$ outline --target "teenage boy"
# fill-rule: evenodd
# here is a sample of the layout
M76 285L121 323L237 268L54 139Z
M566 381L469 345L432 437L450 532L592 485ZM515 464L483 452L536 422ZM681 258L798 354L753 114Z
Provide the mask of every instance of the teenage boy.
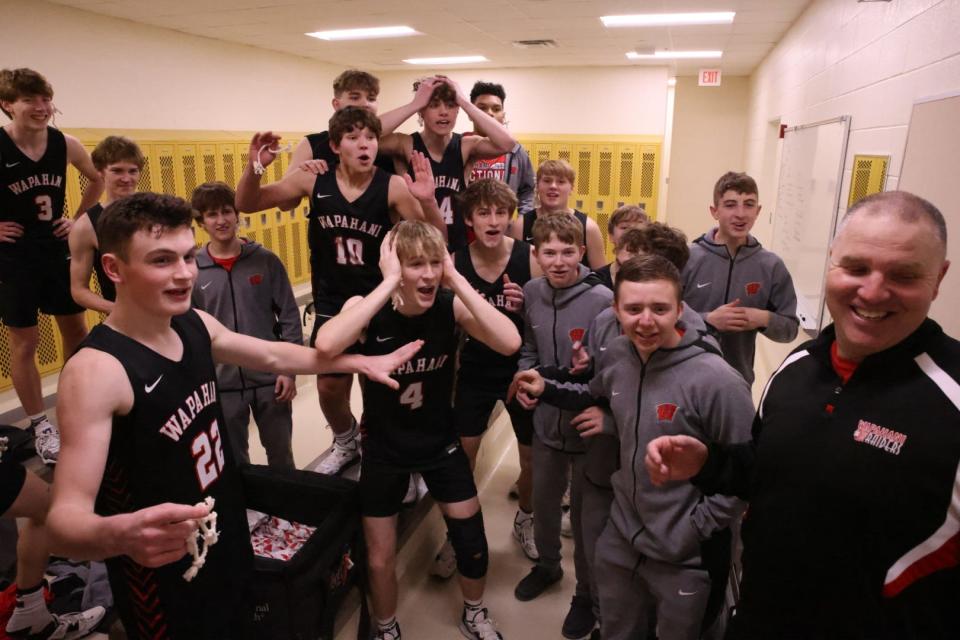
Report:
M291 198L309 197L311 202L308 226L313 301L316 314L314 334L324 322L338 313L346 299L371 292L382 278L377 265L380 244L388 231L399 219L420 219L425 217L440 228L445 228L433 195L434 183L429 164L420 154L412 154L414 177L391 175L374 166L380 132L380 121L369 110L347 106L336 112L329 122L330 143L339 160L335 169L318 175L305 171L289 173L277 182L263 186L252 165L259 152L261 162L268 165L276 156L271 152L279 138L269 132L255 134L250 147L250 160L237 187L237 208L244 213L271 208ZM334 474L359 458L358 428L349 403L352 375L324 375L317 378L320 407L334 434L333 449L317 469L320 473Z
M239 237L234 190L221 181L199 185L193 192L191 202L197 224L210 236L210 242L197 253L198 276L193 289L193 306L210 314L232 331L270 341L281 340L299 345L304 343L298 308L286 270L278 257L260 244ZM217 367L218 390L226 427L237 461L249 464L249 420L252 411L267 457L268 465L283 468L295 468L292 450L292 400L297 394L295 377L222 364Z
M401 388L393 390L372 380L364 384L364 455L361 463L360 496L370 576L371 597L380 640L400 640L400 630L396 620L397 584L395 572L397 516L412 472L419 472L443 513L456 558L464 604L459 630L468 638L495 640L501 638L482 603L489 553L471 467L453 428L451 397L460 328L501 355L513 354L520 347L520 335L511 320L487 302L455 268L440 232L422 221L405 221L398 225L381 247L382 281L368 296L349 299L341 313L322 326L316 340L318 351L332 358L360 340L362 354L380 354L408 338L425 342L417 357L394 373Z
M517 142L502 124L475 106L452 79L441 76L414 83L415 96L411 103L390 113L394 122L402 115L404 121L417 112L422 124L422 130L411 135L391 132L401 123L384 123L384 135L380 147L383 152L410 166L410 158L416 151L429 159L436 187L435 197L446 226L447 246L451 253L467 246L467 234L462 215L456 209L455 196L466 188L466 167L475 159L494 158L513 150ZM467 114L479 134L465 137L453 132L460 109ZM429 92L420 89L425 81L432 88Z
M608 238L615 251L615 258L622 237L630 229L646 224L649 220L643 208L635 205L623 205L613 212L608 223ZM620 261L616 259L614 261L593 271L600 277L603 284L612 290L615 277L615 271Z
M83 310L70 296L69 250L67 240L73 220L64 216L67 162L71 163L89 182L81 197L77 215L94 205L101 194L103 181L79 140L48 125L54 113L52 86L42 75L31 69L0 70L0 110L12 120L0 130L0 298L0 320L8 328L11 377L18 397L34 431L37 451L44 463L55 464L59 450L59 433L45 415L40 376L35 360L39 343L38 312L53 315L61 332L64 359L73 353L86 334Z
M72 640L89 634L99 623L105 613L104 607L97 606L82 612L59 615L49 612L44 597L44 575L49 556L49 548L45 523L50 501L48 484L32 473L26 471L22 464L6 457L0 449L0 517L16 519L19 528L16 555L16 605L5 627L6 635L12 638L46 638Z
M469 168L469 183L484 178L493 178L506 183L518 198L517 211L520 216L534 209L535 174L527 150L518 142L510 152L494 158L476 158ZM496 120L500 124L506 126L504 106L506 94L502 85L478 80L471 89L470 101L479 109ZM464 135L482 135L475 122L473 132Z
M575 172L568 162L561 160L547 160L537 169L536 180L537 208L514 220L510 233L512 237L529 242L533 242L533 226L538 218L553 214L569 215L580 224L586 248L582 260L583 264L592 269L598 269L606 264L605 247L600 229L596 222L581 211L568 207L568 201L573 189L575 180Z
M74 300L83 307L106 314L112 310L115 293L113 283L106 276L102 267L96 228L97 222L105 207L114 201L135 193L145 160L138 145L128 138L120 136L108 136L92 151L92 162L104 180L105 192L105 202L96 204L76 220L69 234L71 293ZM91 290L91 275L95 272L100 290L99 294Z
M332 369L362 371L375 380L397 384L386 377L416 352L416 344L380 360L348 355L331 362L312 349L277 341L266 341L234 333L204 312L191 309L191 295L197 274L191 208L182 199L143 192L114 202L105 210L99 224L104 270L118 287L114 310L91 334L61 372L57 407L63 429L63 450L55 480L48 522L55 552L77 559L106 559L112 592L129 639L162 637L232 639L247 637L252 611L244 596L253 563L239 473L218 401L214 361L290 375ZM213 497L219 541L205 550L205 563L191 582L182 577L191 564L186 541L197 533L198 520L214 516L202 501Z
M797 300L791 277L781 259L766 249L749 233L761 210L756 182L746 173L727 172L715 184L710 212L718 226L694 241L689 262L683 272L683 300L703 316L708 325L717 331L724 358L752 385L754 378L754 359L756 336L758 332L777 342L790 342L797 336L799 324L796 314Z
M497 179L485 178L471 183L459 198L466 226L473 231L475 239L467 248L454 254L454 266L488 302L510 319L519 332L523 326L523 287L530 279L541 275L530 245L506 235L518 200L509 187ZM514 520L514 536L526 556L535 562L538 558L533 533L532 479L531 473L532 413L507 399L507 392L517 368L519 353L503 356L479 341L468 337L461 350L454 402L454 420L461 444L473 468L490 416L498 401L503 401L517 437L520 468L518 483L519 507ZM448 553L448 564L453 568L454 558Z
M524 342L518 367L522 371L540 366L561 366L571 362L575 343L582 343L591 320L610 305L613 295L581 262L584 249L581 223L570 215L547 215L539 218L533 228L535 255L544 277L531 280L524 288ZM572 466L570 515L575 546L576 602L592 602L586 553L581 536L581 488L584 445L571 421L577 415L540 402L534 414L533 461L533 505L536 516L535 537L539 558L532 570L516 587L515 596L522 601L531 600L562 578L560 529L562 497L567 487L567 468ZM572 606L568 615L578 615L579 610ZM530 406L529 399L520 394L520 399Z
M704 545L743 512L743 503L730 497L707 497L688 483L675 483L666 490L654 487L643 468L643 455L648 442L663 434L685 434L709 441L730 443L748 440L753 407L749 387L700 333L679 323L682 308L679 270L665 258L653 255L634 258L623 264L617 279L615 311L624 335L613 340L599 356L596 372L587 388L546 382L536 370L519 373L519 388L528 395L574 410L597 403L598 398L609 406L620 447L619 468L611 478L615 495L609 519L594 553L604 640L647 638L650 606L656 606L657 636L665 640L698 638L712 584L705 563ZM585 438L600 432L602 424L581 431Z

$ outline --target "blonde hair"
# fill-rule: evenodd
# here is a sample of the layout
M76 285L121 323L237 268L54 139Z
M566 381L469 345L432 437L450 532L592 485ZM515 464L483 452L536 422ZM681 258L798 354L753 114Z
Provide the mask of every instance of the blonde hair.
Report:
M395 226L393 232L393 238L400 263L402 264L420 256L431 258L443 258L446 253L446 244L440 231L429 223L419 220L405 220Z
M558 160L547 160L542 163L537 170L536 179L538 183L543 176L555 176L562 177L573 183L575 180L575 171L567 161L560 159Z

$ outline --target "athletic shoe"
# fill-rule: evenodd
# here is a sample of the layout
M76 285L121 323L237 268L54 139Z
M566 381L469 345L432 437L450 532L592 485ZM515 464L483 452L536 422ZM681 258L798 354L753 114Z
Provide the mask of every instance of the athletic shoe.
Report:
M519 492L518 483L514 482L511 486L508 492L508 498L514 500L519 500Z
M400 628L397 622L395 620L392 625L386 628L378 628L373 640L401 640L401 635Z
M493 621L488 615L487 609L483 608L478 611L474 612L472 618L468 618L468 613L466 608L464 608L459 627L462 634L467 638L475 640L502 640L503 636L498 632Z
M46 464L56 464L59 455L60 445L60 435L56 427L47 419L44 419L33 426L35 439L35 449L42 462Z
M560 532L562 536L569 538L573 537L572 525L569 507L563 507L562 510Z
M333 444L328 454L319 464L316 470L319 473L329 475L336 475L352 463L360 459L359 435L349 440L346 444L342 444L335 439Z
M554 569L548 569L539 565L535 565L529 574L520 581L515 589L515 597L521 601L530 601L542 594L548 587L560 581L563 575L563 570L559 566Z
M589 597L578 595L574 595L571 602L570 608L564 620L562 627L562 636L570 640L579 640L588 637L594 629L597 621L593 611L592 603Z
M38 630L29 627L13 630L9 625L16 620L12 617L7 627L6 632L9 637L16 639L23 638L49 640L73 640L87 636L94 630L104 617L106 610L101 606L96 606L85 611L59 615L51 613L51 621L44 629Z
M539 558L539 556L534 537L534 519L532 514L526 514L518 510L515 517L513 528L513 534L515 539L519 544L523 552L529 560L536 562Z
M429 574L442 579L448 579L452 577L456 571L457 567L455 553L449 538L444 541L443 545L435 557L433 564Z

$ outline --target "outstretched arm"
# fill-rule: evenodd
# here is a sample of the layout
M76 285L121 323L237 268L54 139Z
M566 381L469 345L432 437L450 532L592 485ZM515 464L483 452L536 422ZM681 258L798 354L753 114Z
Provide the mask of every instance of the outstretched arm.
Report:
M444 285L453 290L456 296L454 303L454 310L457 321L472 337L482 342L495 351L504 355L512 355L519 350L521 343L520 335L512 321L488 302L470 284L465 277L458 273L449 254L445 254L444 263Z

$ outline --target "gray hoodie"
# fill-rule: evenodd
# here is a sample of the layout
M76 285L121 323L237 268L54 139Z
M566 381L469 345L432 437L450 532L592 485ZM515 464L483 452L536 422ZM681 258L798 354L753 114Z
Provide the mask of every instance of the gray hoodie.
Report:
M626 335L615 338L602 354L587 394L578 385L549 383L541 400L574 409L605 398L609 403L620 444L620 467L612 477L614 500L611 510L611 521L639 554L674 564L699 567L701 561L701 543L729 525L744 509L744 502L725 496L706 497L689 482L673 482L661 488L652 485L644 465L646 446L653 438L663 435L689 435L704 441L729 443L749 441L754 411L749 386L717 353L698 331L686 330L676 348L657 350L644 364ZM617 560L630 567L636 560L636 556Z
M735 257L731 258L726 246L715 242L715 228L694 241L690 249L690 257L682 273L684 301L706 320L706 315L715 309L736 299L740 299L740 306L763 309L771 312L769 325L760 331L768 338L777 342L790 342L797 336L799 324L796 314L797 302L792 279L783 262L777 255L764 249L753 236L749 236L746 244L740 247ZM751 384L754 379L754 355L757 330L738 332L718 332L719 342L725 359Z
M592 320L603 310L610 307L613 295L586 266L579 265L579 275L575 284L566 288L554 289L545 277L532 279L524 287L524 340L518 365L520 371L545 365L549 367L570 366L573 341L584 341ZM534 412L534 427L537 437L550 448L573 453L583 453L584 446L579 434L569 423L577 412L564 411L541 402Z
M206 247L198 251L196 259L199 271L192 295L193 306L211 314L229 329L238 333L272 341L280 340L302 345L303 337L298 308L286 270L277 256L256 242L247 241L241 247L241 251L230 271L215 263ZM276 375L218 363L217 368L218 389L221 393L275 385Z

